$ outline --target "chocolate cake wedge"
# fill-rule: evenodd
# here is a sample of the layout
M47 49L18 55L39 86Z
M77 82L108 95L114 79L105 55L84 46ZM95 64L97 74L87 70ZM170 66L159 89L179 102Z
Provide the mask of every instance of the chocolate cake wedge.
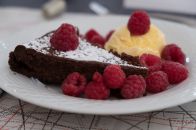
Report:
M147 68L130 64L126 61L115 55L101 48L92 45L79 37L79 45L76 50L69 51L63 52L65 51L59 51L52 48L50 44L50 38L53 32L48 33L42 37L36 39L28 43L16 46L15 50L10 53L9 57L9 61L10 69L14 71L24 75L28 77L32 77L36 78L45 83L52 84L61 84L67 75L73 72L79 72L85 75L89 80L95 71L102 73L105 67L110 64L119 64L126 74L127 75L137 74L145 77L147 73Z

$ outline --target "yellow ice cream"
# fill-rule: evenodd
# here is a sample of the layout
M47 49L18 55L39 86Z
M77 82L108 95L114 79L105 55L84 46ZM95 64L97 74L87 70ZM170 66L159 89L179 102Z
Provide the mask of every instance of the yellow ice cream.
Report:
M144 53L152 54L155 55L160 56L160 54L166 42L165 39L164 34L154 25L152 25L151 24L150 29L146 34L139 36L132 36L129 31L127 27L128 26L125 26L121 27L116 30L108 41L105 45L105 49L109 51L110 50L111 50L119 54L125 53L132 56L139 56L143 54Z

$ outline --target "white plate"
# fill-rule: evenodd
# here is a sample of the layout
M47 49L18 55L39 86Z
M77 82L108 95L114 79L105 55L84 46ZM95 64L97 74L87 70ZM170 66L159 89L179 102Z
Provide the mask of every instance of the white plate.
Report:
M90 17L78 17L68 18L63 21L57 21L49 23L44 23L40 25L19 33L0 44L0 73L1 71L0 80L0 85L2 89L14 96L18 98L36 105L57 110L74 113L95 114L109 115L110 114L127 114L143 112L152 111L174 106L188 102L196 99L196 55L195 51L196 47L196 41L195 37L196 31L192 29L187 26L165 21L159 20L153 20L153 23L160 27L165 34L168 42L172 42L179 43L179 47L180 45L190 59L190 63L187 64L188 69L189 67L190 74L189 78L180 84L173 87L161 93L136 99L128 100L109 100L103 101L91 100L79 98L71 97L63 95L58 86L45 86L36 81L19 74L14 74L10 70L7 62L8 60L8 53L19 43L31 40L42 35L48 31L55 29L63 22L68 22L78 26L82 33L91 27L95 28L102 33L105 34L108 30L113 29L119 26L127 23L128 17L124 16L112 16L96 17L92 16Z

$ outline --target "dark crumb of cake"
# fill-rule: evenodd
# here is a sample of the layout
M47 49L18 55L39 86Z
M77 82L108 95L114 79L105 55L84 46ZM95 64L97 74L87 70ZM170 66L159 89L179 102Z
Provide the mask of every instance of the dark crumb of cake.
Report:
M125 53L123 53L120 55L116 52L112 50L109 51L115 55L115 56L119 57L123 60L129 62L127 63L132 64L137 66L141 66L140 61L139 63L139 58L137 55L136 57L128 55Z

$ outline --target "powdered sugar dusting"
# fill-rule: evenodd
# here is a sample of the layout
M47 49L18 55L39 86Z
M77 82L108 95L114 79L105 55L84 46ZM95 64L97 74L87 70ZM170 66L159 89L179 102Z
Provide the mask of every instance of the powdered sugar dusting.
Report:
M134 65L132 65L127 63L128 62L121 59L113 54L104 49L93 46L89 43L81 39L79 39L79 45L77 49L73 51L66 51L68 52L58 51L56 50L51 48L50 39L51 34L50 34L43 37L36 39L35 40L30 42L31 43L24 44L25 47L34 49L39 52L46 54L53 55L55 56L68 58L77 60L88 61L94 61L106 63L112 64L116 64L126 66L132 66ZM138 66L134 66L135 67L137 67Z

